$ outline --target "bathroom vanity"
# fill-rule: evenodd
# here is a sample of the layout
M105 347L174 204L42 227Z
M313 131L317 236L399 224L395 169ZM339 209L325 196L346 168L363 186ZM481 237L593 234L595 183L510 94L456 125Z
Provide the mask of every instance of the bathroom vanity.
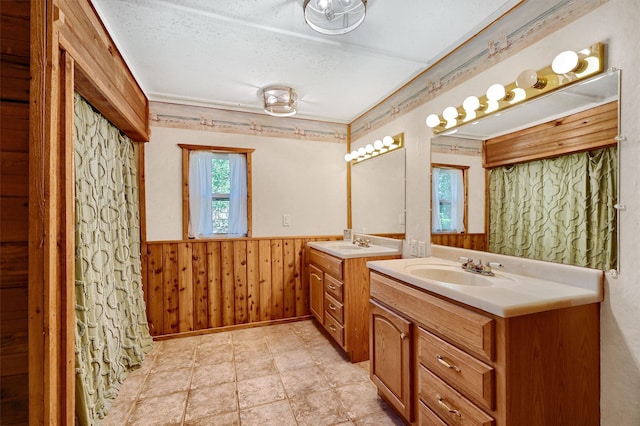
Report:
M378 239L376 244L371 244L367 247L362 247L347 241L311 242L307 244L306 259L310 291L310 310L316 319L344 351L353 363L369 360L369 275L366 263L372 260L397 259L401 257L401 240L384 241L385 245L380 245L382 240Z
M370 262L370 326L371 376L381 396L409 423L423 425L598 425L600 420L599 304L602 300L603 271L481 253L481 257L507 265L493 276L475 275L460 268L460 264L451 260L458 255L474 256L455 249L443 249L439 258L405 259L383 262Z

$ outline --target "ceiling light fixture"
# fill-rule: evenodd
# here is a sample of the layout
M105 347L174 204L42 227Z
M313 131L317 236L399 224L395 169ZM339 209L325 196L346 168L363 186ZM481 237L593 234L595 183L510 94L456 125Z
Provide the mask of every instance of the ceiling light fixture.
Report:
M602 72L604 68L604 43L597 43L577 52L571 51L563 51L555 57L550 65L538 70L526 69L520 73L515 81L507 85L497 84L491 85L482 97L470 96L464 100L462 107L456 107L452 106L445 109L441 115L431 114L425 119L428 127L433 129L433 134L448 134L462 124L496 113L526 100L530 100L558 89L578 82Z
M364 20L366 13L366 8L367 0L304 0L303 6L305 22L314 30L323 34L336 35L348 33L358 27Z
M264 106L264 111L271 116L282 117L292 116L296 114L297 110L297 103L298 97L296 91L289 87L277 85L263 87L260 91Z

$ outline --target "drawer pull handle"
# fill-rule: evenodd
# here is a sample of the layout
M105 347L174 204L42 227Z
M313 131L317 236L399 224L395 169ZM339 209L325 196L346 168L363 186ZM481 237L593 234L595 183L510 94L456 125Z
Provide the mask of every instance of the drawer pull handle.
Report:
M445 408L449 413L454 414L460 417L462 417L462 416L459 410L450 408L446 403L445 403L443 398L439 396L437 396L437 398L438 404Z
M311 273L311 276L318 280L322 280L322 277L321 277L315 273Z
M331 284L328 285L328 286L330 290L335 290L336 288L336 286Z
M401 340L407 339L405 338L407 337L406 333L402 332L400 335Z
M329 307L331 310L336 311L337 309L334 305L330 303L329 306Z
M334 325L330 324L332 325L329 325L329 328L334 332L338 331L337 330L337 329Z
M437 361L444 366L449 369L453 369L457 372L461 372L461 369L457 366L453 364L450 363L446 360L440 355L436 355Z

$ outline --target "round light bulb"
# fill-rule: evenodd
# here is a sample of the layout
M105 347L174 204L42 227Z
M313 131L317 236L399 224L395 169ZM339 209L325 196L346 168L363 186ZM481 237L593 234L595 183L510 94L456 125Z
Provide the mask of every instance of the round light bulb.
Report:
M351 159L354 159L358 157L358 152L355 150L354 150L350 153Z
M441 121L439 116L435 114L430 114L426 119L426 125L431 128L435 128L441 124Z
M532 69L528 69L521 72L518 76L516 80L516 86L520 88L528 88L532 87L538 83L538 76L536 71Z
M393 137L387 135L383 138L383 142L384 146L388 147L388 146L392 145L394 141Z
M376 150L380 150L384 145L382 141L382 140L379 139L374 142L374 147Z
M371 144L367 144L365 147L366 152L370 154L371 153L375 150L374 146Z
M500 84L495 84L491 86L487 89L486 95L487 99L491 100L492 101L499 101L503 99L506 95L506 91L504 86Z
M448 106L450 107L445 108L442 115L447 121L456 120L459 116L458 110L454 107L452 106Z
M363 156L366 154L366 150L365 147L360 147L357 151L357 152L359 156Z
M352 158L351 159L351 155L352 154L348 153L346 154L345 154L344 158L346 162L350 162Z
M551 66L553 71L557 74L566 74L573 71L578 67L579 63L579 58L577 53L573 51L564 51L557 55L552 62Z
M476 111L480 106L480 102L478 97L474 96L469 96L464 100L463 105L463 109L468 112L471 111Z

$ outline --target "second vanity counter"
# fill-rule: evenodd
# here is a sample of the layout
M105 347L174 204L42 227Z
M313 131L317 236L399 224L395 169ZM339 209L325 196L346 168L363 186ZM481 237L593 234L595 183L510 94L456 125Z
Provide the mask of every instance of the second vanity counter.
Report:
M592 303L597 303L603 301L603 272L599 271L562 265L545 265L538 268L548 267L547 278L533 277L494 269L495 276L484 276L465 271L461 267L461 263L437 257L430 257L367 262L368 268L420 288L457 301L504 318ZM440 281L428 278L429 271L435 269L457 275L466 274L476 282L464 284ZM509 270L509 260L506 260L504 270ZM544 277L545 271L539 271Z

